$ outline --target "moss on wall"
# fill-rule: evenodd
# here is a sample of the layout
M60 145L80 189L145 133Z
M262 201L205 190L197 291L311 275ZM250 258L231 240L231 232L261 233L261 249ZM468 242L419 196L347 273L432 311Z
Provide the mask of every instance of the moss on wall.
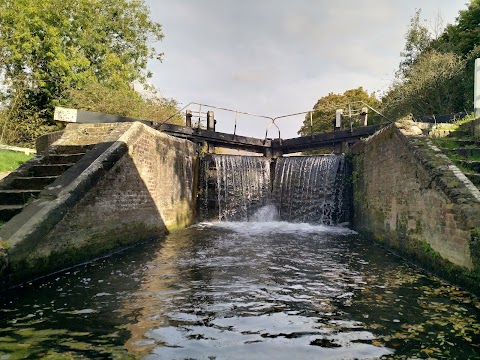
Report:
M470 250L474 267L475 269L480 270L480 227L475 228L471 230Z
M353 165L352 181L354 189L354 228L389 249L417 264L479 294L480 242L480 194L461 173L446 156L442 154L414 124L401 124L390 126L352 147Z

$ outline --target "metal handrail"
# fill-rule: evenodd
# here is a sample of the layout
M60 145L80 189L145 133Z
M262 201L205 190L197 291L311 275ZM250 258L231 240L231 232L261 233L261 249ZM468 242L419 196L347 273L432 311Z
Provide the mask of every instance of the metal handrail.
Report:
M273 117L231 109L205 104L195 102L191 102L160 123L160 126L164 124L175 116L181 113L191 105L195 105L199 106L200 110L196 111L200 116L202 113L201 108L204 107L235 113L234 137L236 135L237 119L238 114L241 114L256 117L267 119L272 122L267 126L265 134L265 139L268 139L268 130L274 125L278 131L278 139L281 140L281 132L280 128L276 122L277 120L298 115L304 115L310 113L310 127L313 128L313 123L312 114L318 111L330 110L348 106L349 110L349 115L355 115L356 113L351 114L351 104L361 104L368 108L384 119L393 124L393 121L381 113L376 109L363 101L354 101L348 103L338 104L320 109L315 109L279 116Z

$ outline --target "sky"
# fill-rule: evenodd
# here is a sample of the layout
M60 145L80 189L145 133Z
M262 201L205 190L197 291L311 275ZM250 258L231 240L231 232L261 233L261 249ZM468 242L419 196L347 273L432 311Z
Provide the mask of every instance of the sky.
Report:
M330 93L342 93L346 90L361 86L370 93L382 94L392 81L400 60L400 54L405 44L405 34L416 9L420 8L426 25L433 30L440 24L454 23L459 11L468 7L465 0L231 0L146 0L153 20L161 24L165 38L154 46L164 54L163 62L150 62L149 67L154 76L148 81L159 90L162 96L177 100L181 107L193 102L273 117L311 110L318 99ZM267 128L271 121L251 116L237 114L237 134L262 138L280 136L274 125ZM304 117L300 115L276 120L282 139L296 137ZM236 114L203 107L201 111L214 110L218 131L233 133ZM193 110L199 110L199 106L189 106Z

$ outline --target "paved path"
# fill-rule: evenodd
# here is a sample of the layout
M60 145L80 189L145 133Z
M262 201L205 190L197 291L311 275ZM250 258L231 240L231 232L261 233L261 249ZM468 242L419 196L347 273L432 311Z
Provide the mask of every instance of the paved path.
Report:
M0 172L0 180L7 176L10 172Z

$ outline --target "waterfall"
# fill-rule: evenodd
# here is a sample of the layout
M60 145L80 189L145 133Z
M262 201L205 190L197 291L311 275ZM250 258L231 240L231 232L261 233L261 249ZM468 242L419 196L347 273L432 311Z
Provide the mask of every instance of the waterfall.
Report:
M331 225L347 221L344 207L345 193L345 160L343 155L324 155L320 156L307 156L280 158L276 163L272 195L273 202L277 207L281 219L286 221L316 223Z
M283 221L317 223L317 224L332 225L348 221L348 198L345 183L347 172L344 155L327 155L287 157L276 159L271 169L270 161L263 157L224 155L209 155L204 159L201 195L201 220L240 221L255 221L279 219Z
M270 161L263 157L240 156L230 155L212 155L211 160L206 162L204 171L210 172L206 177L204 189L204 205L203 214L207 213L209 218L212 218L211 213L212 207L215 208L219 220L224 221L231 221L246 220L250 219L257 210L268 203L270 199L271 186L270 175ZM212 166L215 169L216 175L213 179Z

